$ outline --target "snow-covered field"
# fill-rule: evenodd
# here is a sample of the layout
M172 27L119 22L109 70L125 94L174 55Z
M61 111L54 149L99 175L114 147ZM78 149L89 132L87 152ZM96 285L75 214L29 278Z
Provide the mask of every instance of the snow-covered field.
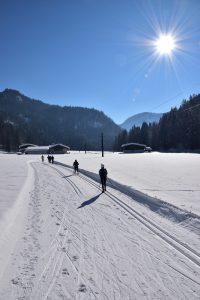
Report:
M200 299L200 154L175 154L153 153L131 154L108 153L102 158L100 153L86 153L72 152L68 155L55 155L55 164L42 163L39 156L33 156L0 154L0 289L0 299L87 299ZM108 170L108 186L106 194L102 194L99 185L98 171L102 162ZM74 175L71 166L76 158L79 162L80 171L79 175Z
M104 163L109 173L109 178L140 191L153 197L155 197L190 211L200 214L200 154L193 154L155 153L126 154L112 153L106 153L102 159L101 153L93 153L89 154L72 152L70 155L65 155L57 158L58 161L71 165L74 159L77 158L80 164L80 168L96 173L98 173L101 163Z

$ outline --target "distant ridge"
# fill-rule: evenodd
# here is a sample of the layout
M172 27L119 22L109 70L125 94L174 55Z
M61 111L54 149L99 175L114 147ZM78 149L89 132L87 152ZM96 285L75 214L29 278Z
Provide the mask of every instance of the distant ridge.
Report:
M7 151L16 150L19 145L25 143L30 143L40 145L48 145L56 143L62 143L75 150L97 150L101 149L101 133L104 133L104 144L105 150L111 150L115 136L117 136L122 129L101 111L94 109L79 107L51 105L38 100L35 100L25 96L18 91L10 89L7 89L0 93L0 129L1 127L0 143Z
M154 123L152 122L158 123L163 114L164 113L158 113L144 112L142 113L136 114L132 116L127 119L121 124L119 125L120 127L129 131L133 126L139 126L141 127L143 122L150 123Z

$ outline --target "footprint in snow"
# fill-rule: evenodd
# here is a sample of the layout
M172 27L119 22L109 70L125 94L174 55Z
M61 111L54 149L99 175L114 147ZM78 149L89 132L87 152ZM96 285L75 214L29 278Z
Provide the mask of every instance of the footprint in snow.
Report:
M64 268L62 271L62 274L65 275L69 275L69 273L67 269L68 268Z
M74 255L72 258L73 261L76 261L78 258L78 256Z
M86 290L87 290L85 285L83 284L81 284L79 288L79 292L86 292Z
M18 277L17 279L13 279L11 280L12 284L18 285L20 283L20 279Z

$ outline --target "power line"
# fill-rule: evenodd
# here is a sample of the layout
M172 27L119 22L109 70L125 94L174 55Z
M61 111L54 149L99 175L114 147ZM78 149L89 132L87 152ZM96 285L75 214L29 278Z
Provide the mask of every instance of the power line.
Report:
M191 110L192 109L198 106L200 106L200 103L196 105L191 107L184 110L183 111Z
M183 94L183 92L181 92L177 94L176 95L169 98L165 101L161 103L155 107L154 106L153 110L156 109L161 106L167 103L172 101L177 97Z
M183 91L176 94L177 95L172 96L167 99L165 100L167 101L162 102L156 106L151 109L154 110L164 105L165 104L174 100L179 96L183 95L185 92ZM200 84L198 83L197 85L197 83L192 87L196 88L198 85L198 88Z

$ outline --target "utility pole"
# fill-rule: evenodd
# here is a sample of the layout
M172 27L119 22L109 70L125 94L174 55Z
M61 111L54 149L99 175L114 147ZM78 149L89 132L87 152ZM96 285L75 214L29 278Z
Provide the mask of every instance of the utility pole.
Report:
M104 157L104 148L103 137L103 133L101 133L101 143L102 153L102 157Z

